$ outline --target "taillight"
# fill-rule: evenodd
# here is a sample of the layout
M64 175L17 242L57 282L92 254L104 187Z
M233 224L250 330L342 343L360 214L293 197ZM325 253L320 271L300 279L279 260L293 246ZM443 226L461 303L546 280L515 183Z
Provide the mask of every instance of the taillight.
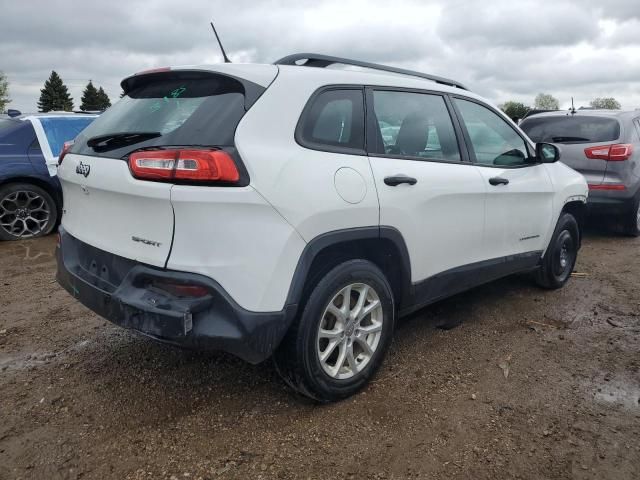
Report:
M624 161L629 159L633 152L633 144L616 144L614 145L609 145L589 147L584 150L586 157L592 159L598 159L610 161Z
M58 158L58 164L59 166L62 162L64 158L74 144L74 140L65 142L64 143Z
M625 185L621 184L589 184L588 187L590 190L613 191L622 191L626 189Z
M175 149L177 150L151 150L134 152L129 157L129 165L134 177L141 179L165 182L180 181L200 183L219 182L226 182L233 183L239 181L240 175L234 160L227 152L218 150Z

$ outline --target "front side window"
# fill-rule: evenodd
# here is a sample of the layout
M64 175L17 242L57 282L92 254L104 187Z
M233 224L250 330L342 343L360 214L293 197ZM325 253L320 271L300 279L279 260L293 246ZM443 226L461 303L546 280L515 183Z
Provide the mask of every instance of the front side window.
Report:
M332 150L364 150L364 119L363 94L361 89L331 89L318 94L313 100L303 116L300 132L301 143L312 148Z
M517 133L504 119L486 107L470 101L457 98L454 99L470 138L471 144L477 163L484 165L499 166L519 166L528 163L529 154L524 140Z
M373 92L374 109L377 126L376 132L377 140L373 138L372 149L374 153L428 160L459 161L460 155L453 125L444 100L442 96L421 93L390 91L382 90Z

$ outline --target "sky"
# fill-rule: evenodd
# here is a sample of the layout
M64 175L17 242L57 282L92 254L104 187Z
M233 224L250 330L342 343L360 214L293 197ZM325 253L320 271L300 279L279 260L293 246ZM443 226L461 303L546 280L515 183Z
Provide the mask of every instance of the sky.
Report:
M640 108L640 5L637 0L448 0L437 1L392 0L298 0L294 1L258 0L126 0L99 1L45 0L0 0L3 9L0 18L0 68L9 78L10 107L26 112L36 111L40 90L53 69L57 71L69 88L78 109L82 90L89 80L105 89L114 102L119 96L121 79L138 71L161 66L216 63L222 60L208 21L214 21L231 61L269 63L294 52L313 52L393 65L452 78L498 105L509 99L531 105L537 93L546 92L558 98L562 108L569 108L573 96L577 108L596 97L615 97L625 109Z

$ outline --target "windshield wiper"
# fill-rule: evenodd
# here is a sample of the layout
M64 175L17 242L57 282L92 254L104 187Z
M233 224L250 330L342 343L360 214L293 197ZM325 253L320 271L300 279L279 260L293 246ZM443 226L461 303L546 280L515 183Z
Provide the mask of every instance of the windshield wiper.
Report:
M104 151L130 145L162 136L161 132L116 132L92 137L87 141L87 145L98 152Z
M555 136L557 137L552 137L552 141L556 143L573 142L590 142L590 139L581 137L565 136Z

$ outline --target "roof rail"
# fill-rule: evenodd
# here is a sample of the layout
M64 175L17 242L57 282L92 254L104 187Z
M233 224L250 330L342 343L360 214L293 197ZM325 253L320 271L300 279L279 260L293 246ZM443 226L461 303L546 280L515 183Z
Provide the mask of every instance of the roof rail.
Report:
M388 72L417 77L433 81L437 83L466 90L468 90L465 86L453 80L442 77L414 71L372 63L325 55L309 53L300 53L298 54L292 54L282 58L273 63L276 65L294 65L324 68L333 64L340 64L365 68ZM304 63L297 63L304 59Z

